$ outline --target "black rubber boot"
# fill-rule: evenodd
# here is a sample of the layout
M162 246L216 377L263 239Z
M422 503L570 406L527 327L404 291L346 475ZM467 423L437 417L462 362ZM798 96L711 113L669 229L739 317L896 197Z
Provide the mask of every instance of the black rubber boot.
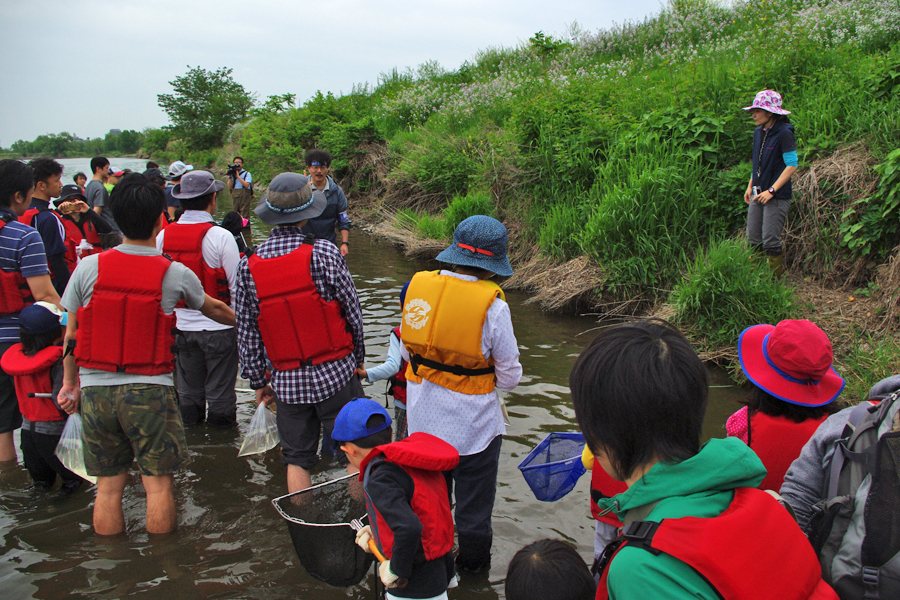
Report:
M491 537L478 536L459 534L459 553L456 558L456 565L462 571L473 573L482 573L490 570L491 564L491 547L492 541Z

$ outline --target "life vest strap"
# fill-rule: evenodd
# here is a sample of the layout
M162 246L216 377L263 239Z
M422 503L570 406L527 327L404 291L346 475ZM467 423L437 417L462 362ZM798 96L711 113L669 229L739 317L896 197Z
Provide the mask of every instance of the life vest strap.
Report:
M496 371L494 365L485 368L475 369L466 368L458 365L448 365L422 357L421 355L415 354L410 357L410 364L415 375L418 376L417 370L419 366L424 366L432 369L449 373L460 376L478 376L492 374Z

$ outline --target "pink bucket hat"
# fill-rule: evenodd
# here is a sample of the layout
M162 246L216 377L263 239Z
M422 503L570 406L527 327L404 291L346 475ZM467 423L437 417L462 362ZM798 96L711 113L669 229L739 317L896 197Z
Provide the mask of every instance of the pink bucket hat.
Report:
M845 381L832 369L833 353L830 341L825 333L813 323L807 320L783 320L776 326L765 324L749 327L741 333L738 343L738 351L741 368L750 381L770 394L786 402L803 406L817 407L829 404L837 398L843 389Z
M787 115L791 112L782 108L782 98L780 94L772 90L764 90L757 93L751 106L742 108L744 110L751 110L757 108L762 109L774 114L783 115Z

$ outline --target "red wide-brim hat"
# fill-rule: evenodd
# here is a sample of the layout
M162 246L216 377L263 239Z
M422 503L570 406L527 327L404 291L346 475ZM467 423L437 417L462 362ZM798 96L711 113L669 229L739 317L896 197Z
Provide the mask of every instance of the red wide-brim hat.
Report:
M843 390L846 381L834 371L832 365L833 356L830 342L824 332L811 322L804 320L786 320L775 326L764 324L749 327L741 333L738 344L739 358L742 370L751 382L773 396L783 401L802 406L817 407L826 405L834 401Z

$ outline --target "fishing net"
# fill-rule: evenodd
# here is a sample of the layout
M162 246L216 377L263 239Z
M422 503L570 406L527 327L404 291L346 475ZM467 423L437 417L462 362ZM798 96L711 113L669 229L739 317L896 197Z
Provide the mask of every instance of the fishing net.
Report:
M293 545L301 563L309 575L334 586L345 587L357 585L365 576L374 557L364 551L355 544L356 533L351 524L354 519L366 524L367 518L362 485L357 474L352 474L274 499L272 504L286 520Z
M579 433L551 433L536 447L528 455L518 466L530 488L538 500L550 502L558 500L570 492L586 470L581 459L582 452L585 442L583 435Z

